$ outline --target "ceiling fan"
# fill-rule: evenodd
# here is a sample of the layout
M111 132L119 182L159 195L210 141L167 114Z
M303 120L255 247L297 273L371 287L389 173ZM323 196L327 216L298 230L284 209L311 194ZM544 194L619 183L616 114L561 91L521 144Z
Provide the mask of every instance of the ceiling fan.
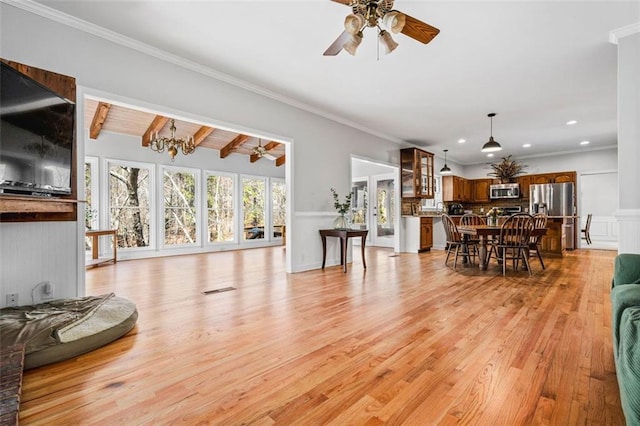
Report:
M344 22L345 30L329 47L322 55L327 56L335 56L344 49L351 55L355 55L356 50L363 38L362 30L367 27L378 29L378 36L381 44L385 47L386 53L393 51L398 45L391 37L388 31L382 28L381 24L394 34L399 32L425 44L429 43L441 30L393 9L394 0L332 0L332 1L346 5L352 8L352 13L346 17Z
M276 157L270 154L269 154L267 149L261 145L261 140L259 137L259 142L258 146L254 147L252 151L254 155L258 156L258 158L266 158L270 160L275 161Z

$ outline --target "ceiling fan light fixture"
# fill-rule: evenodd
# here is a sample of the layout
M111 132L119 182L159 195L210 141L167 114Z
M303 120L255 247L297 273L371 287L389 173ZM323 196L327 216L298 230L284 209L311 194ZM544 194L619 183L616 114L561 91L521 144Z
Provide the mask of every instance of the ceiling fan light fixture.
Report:
M398 44L393 39L388 31L384 30L383 29L380 33L379 37L381 42L385 49L385 53L388 54L390 53L397 48Z
M394 34L401 32L404 27L406 23L406 17L404 14L397 11L392 11L387 13L383 16L382 21L383 25L387 28Z
M489 113L488 116L490 118L491 122L491 130L490 137L489 141L484 144L482 148L481 152L485 153L494 152L502 150L502 148L500 144L496 141L494 139L492 135L492 123L493 117L497 115L496 113Z
M343 46L343 47L350 55L355 56L357 48L361 44L363 37L362 32L359 31L359 32L351 36L351 37Z
M446 150L443 150L445 154L445 160L444 165L440 170L440 174L443 175L451 174L452 172L452 171L448 166L446 162L447 155L448 149L444 149Z
M344 25L345 29L349 34L354 35L361 31L365 24L365 18L360 14L350 14L345 18Z

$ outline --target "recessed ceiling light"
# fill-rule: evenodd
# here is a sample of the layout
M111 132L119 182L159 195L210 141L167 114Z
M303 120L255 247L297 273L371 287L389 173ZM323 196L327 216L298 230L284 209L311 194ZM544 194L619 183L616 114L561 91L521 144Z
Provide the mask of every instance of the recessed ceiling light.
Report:
M460 139L459 138L458 143L462 144L466 142L466 140L464 139Z
M493 153L489 153L488 155L487 153L487 157L492 157L495 155Z
M591 142L587 140L584 140L580 142L580 145L587 145Z
M569 120L571 121L567 121L566 124L567 125L573 125L577 123L577 121L575 120Z
M527 148L531 147L531 144L527 143L528 144L523 144L522 146L523 148Z

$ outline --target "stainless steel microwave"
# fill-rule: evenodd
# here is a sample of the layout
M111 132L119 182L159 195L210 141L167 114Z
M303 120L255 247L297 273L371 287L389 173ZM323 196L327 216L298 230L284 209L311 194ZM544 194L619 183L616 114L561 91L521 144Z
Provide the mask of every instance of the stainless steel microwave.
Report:
M520 189L518 183L509 183L507 184L500 184L490 185L490 199L511 199L520 197Z

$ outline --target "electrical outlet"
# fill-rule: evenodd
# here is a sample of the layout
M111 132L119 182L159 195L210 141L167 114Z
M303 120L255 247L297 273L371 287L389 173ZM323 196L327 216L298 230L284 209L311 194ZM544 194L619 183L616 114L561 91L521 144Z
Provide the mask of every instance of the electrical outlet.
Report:
M6 294L6 306L9 307L18 306L19 295L18 293L14 293L12 294Z

